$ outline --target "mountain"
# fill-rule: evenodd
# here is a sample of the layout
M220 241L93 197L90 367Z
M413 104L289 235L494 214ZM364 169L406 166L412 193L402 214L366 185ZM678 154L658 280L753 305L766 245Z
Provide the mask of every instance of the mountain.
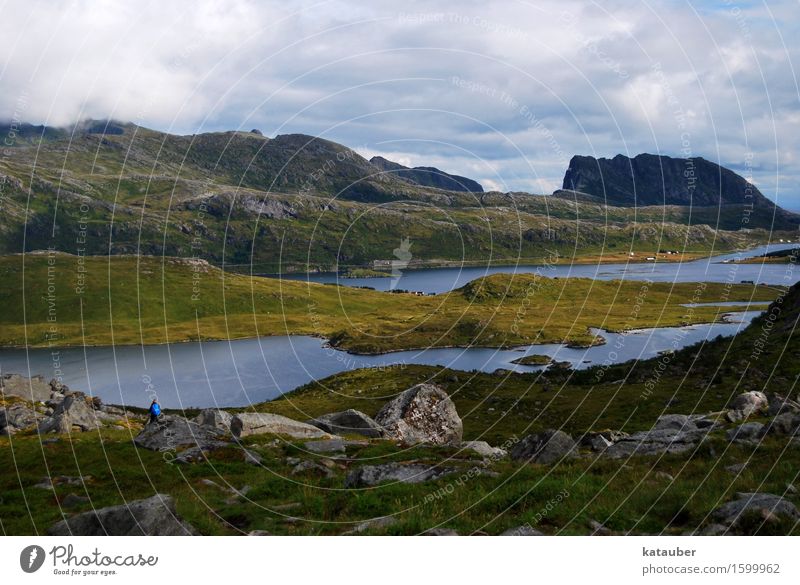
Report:
M418 167L410 168L376 155L368 161L380 170L417 185L462 192L483 192L483 188L477 181L460 176L450 174L433 167Z
M620 154L611 159L588 156L573 156L563 180L563 189L590 195L611 205L626 206L673 205L697 207L714 207L730 205L743 206L741 221L742 227L751 227L749 214L745 209L752 206L753 212L774 215L773 228L778 229L793 229L800 225L800 217L777 206L763 195L758 189L744 178L729 169L699 157L685 159L649 154L640 154L632 158Z
M376 260L391 260L401 241L412 241L413 265L471 262L540 262L555 252L567 257L609 255L625 259L630 251L649 255L664 247L698 253L739 249L767 241L771 234L764 229L742 230L737 208L724 222L715 207L702 214L685 207L609 208L598 199L548 196L525 193L469 193L421 185L382 170L347 147L325 139L299 134L266 137L257 131L216 132L182 136L151 130L126 122L91 120L64 129L16 124L8 127L15 138L0 158L0 255L51 248L81 255L132 254L198 257L232 269L266 272L371 267ZM760 227L771 226L770 217Z

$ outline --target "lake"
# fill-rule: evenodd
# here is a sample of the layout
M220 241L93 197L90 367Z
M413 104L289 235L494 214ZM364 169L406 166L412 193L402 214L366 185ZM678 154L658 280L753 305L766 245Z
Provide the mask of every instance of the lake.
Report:
M796 248L794 244L782 243L761 246L747 251L726 254L684 263L652 262L635 262L615 264L600 264L526 265L409 269L398 271L399 278L343 278L336 273L288 274L282 278L321 283L336 283L350 287L364 286L383 291L398 289L428 293L443 293L460 287L475 279L492 274L503 273L536 273L550 277L578 277L605 280L620 279L677 282L727 282L738 283L743 280L780 285L790 285L800 279L800 271L793 264L737 264L732 261L761 255L769 251Z
M150 403L150 389L154 390L163 406L173 408L242 406L271 399L313 380L317 380L342 371L368 367L401 367L405 364L426 364L462 370L534 372L542 368L516 365L510 362L528 354L544 354L560 361L569 361L578 369L606 363L653 357L665 350L675 349L721 335L733 335L745 327L761 311L744 311L727 317L727 322L674 328L643 329L621 334L593 330L607 340L605 345L579 349L557 344L549 344L502 350L483 348L447 348L396 352L375 356L354 355L328 347L322 339L303 336L279 336L240 340L149 346L94 347L64 349L0 350L0 371L54 377L55 367L60 368L64 382L73 388L102 398L107 403L144 406Z

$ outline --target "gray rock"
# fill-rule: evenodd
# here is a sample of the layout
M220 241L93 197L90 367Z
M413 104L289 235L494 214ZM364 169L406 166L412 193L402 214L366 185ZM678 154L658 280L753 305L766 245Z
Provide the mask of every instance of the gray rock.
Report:
M65 397L63 401L57 405L51 417L42 421L39 425L38 432L44 434L52 432L59 433L68 433L74 431L84 432L97 429L103 425L94 409L86 400L85 396L79 393L74 393Z
M234 416L231 422L231 433L237 438L260 434L274 434L299 439L333 438L333 436L312 425L296 421L280 415L268 413L241 413Z
M438 479L457 471L453 469L436 467L423 464L412 464L388 463L387 464L362 466L350 472L345 479L345 488L353 488L374 486L384 482L394 482L414 484Z
M792 436L800 434L800 414L796 414L792 412L785 412L774 417L768 424L765 432L766 434L784 436Z
M462 442L463 426L454 404L444 390L432 384L419 384L407 390L385 405L376 416L375 420L384 430L387 437L409 445L421 443L427 443L439 445L458 445Z
M751 444L756 443L758 438L762 435L765 427L762 423L756 422L749 422L728 430L726 434L726 437L729 442Z
M611 458L625 458L635 455L654 455L683 453L696 447L698 443L705 438L708 430L702 429L685 431L676 429L654 429L654 430L635 433L616 442L604 452L603 456Z
M696 430L696 426L694 422L688 415L682 414L667 414L659 417L653 428L656 430L672 429L677 430Z
M372 418L357 410L350 409L341 412L329 413L308 421L308 423L330 434L358 434L370 438L379 438L383 436L383 429Z
M595 520L590 520L588 525L591 531L591 535L598 536L609 536L613 534L613 532L601 523Z
M351 530L343 534L360 534L372 530L376 530L385 529L392 526L397 523L396 518L389 516L384 517L379 517L365 521L357 525Z
M233 416L226 411L218 409L209 409L211 408L202 410L195 419L196 423L202 426L206 426L214 428L226 434L230 434L230 427Z
M328 454L332 453L339 454L344 454L346 450L346 442L340 439L330 439L328 440L322 440L304 443L305 449L314 453L321 454Z
M34 376L29 379L17 374L5 374L0 377L0 393L4 396L14 396L32 402L44 402L50 399L52 389L50 385L44 381L43 376Z
M746 467L746 463L736 463L738 464L733 464L725 467L725 470L730 473L737 474L741 473Z
M17 403L7 407L0 407L0 435L11 435L19 431L30 429L38 425L45 417L26 404Z
M517 526L518 527L511 528L501 533L500 536L543 536L545 534L535 529L528 524Z
M794 504L787 499L773 494L765 493L737 493L735 500L726 503L712 513L711 517L716 522L731 527L738 527L744 515L753 513L760 514L765 520L774 517L784 517L794 521L800 521L800 513Z
M177 516L173 499L169 495L157 494L149 498L135 501L124 504L85 512L62 521L49 528L48 534L54 536L172 536L196 534L196 530Z
M602 452L612 445L616 442L630 435L622 431L607 430L601 431L594 431L586 433L580 440L580 444L585 447L589 447L593 451L598 452Z
M208 454L215 450L228 446L230 444L222 441L208 441L199 446L193 446L183 450L176 456L172 459L172 463L181 464L186 464L201 463L208 460Z
M257 466L262 464L263 458L257 453L248 449L244 449L244 459L245 463L252 465L256 465Z
M335 476L334 472L326 466L320 462L314 461L300 461L292 470L292 475L298 475L310 473L324 477L330 478Z
M523 460L529 463L549 464L554 463L564 458L574 456L577 445L569 435L559 430L546 430L546 431L526 436L513 446L510 451L511 458L515 460Z
M768 414L771 416L775 416L787 412L800 413L800 403L787 397L785 397L779 394L772 394L769 398Z
M156 451L164 451L177 450L181 448L195 447L201 450L208 448L217 448L221 443L220 439L224 435L215 428L199 425L195 422L175 415L162 415L158 421L147 425L143 429L134 439L134 443L140 447Z
M759 411L766 410L769 408L769 401L764 393L757 391L750 391L737 395L731 403L731 409L742 412L745 417Z
M473 451L482 457L495 460L501 459L507 456L509 454L504 449L490 446L486 441L466 441L461 444L461 448Z

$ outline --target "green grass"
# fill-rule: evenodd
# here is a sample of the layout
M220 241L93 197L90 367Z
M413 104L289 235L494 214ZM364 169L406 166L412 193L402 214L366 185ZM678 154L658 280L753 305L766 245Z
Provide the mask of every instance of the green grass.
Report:
M62 518L59 502L70 493L89 497L91 501L66 511L67 515L161 493L173 495L178 513L205 534L237 534L257 529L288 535L342 534L361 521L384 515L395 515L397 524L373 533L415 534L437 525L456 529L460 534L481 533L494 534L528 522L547 534L588 534L590 520L596 520L618 532L679 534L702 525L711 511L739 492L761 491L782 494L800 470L800 451L785 448L785 440L767 439L757 448L731 447L716 439L690 457L634 458L622 465L615 461L581 459L547 467L498 462L490 467L499 477L479 476L457 483L460 473L431 483L412 485L399 484L358 491L341 489L346 471L362 463L415 460L454 466L467 475L480 461L448 448L420 448L402 452L385 443L353 448L347 454L354 461L335 466L332 479L310 474L293 475L287 457L298 455L299 448L291 444L265 445L263 437L249 446L264 457L263 468L245 464L236 448L214 452L209 462L182 466L167 464L160 454L134 448L127 433L118 431L75 435L52 444L40 444L38 437L0 438L0 466L7 471L0 476L0 528L3 534L40 534ZM33 486L45 476L91 476L84 485L44 490ZM246 499L232 500L229 492L200 482L207 478L226 488L251 487ZM798 534L798 526L766 526L762 532ZM746 470L738 476L724 470L725 465L747 462ZM674 483L657 476L658 471L674 476Z
M770 301L780 293L780 288L748 285L677 283L649 283L544 278L533 274L498 274L478 279L453 292L432 296L420 296L229 274L209 265L171 258L133 257L78 257L59 254L0 257L0 303L6 308L0 316L0 344L7 346L43 346L148 344L197 340L230 339L267 335L305 334L328 337L335 346L355 352L372 353L401 349L474 345L492 347L559 342L582 345L594 342L591 326L615 330L717 321L727 309L711 306L689 309L681 305L688 302Z

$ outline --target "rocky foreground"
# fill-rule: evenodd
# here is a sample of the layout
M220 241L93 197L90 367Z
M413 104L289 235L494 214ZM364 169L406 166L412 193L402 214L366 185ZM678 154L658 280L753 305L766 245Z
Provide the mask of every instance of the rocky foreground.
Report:
M707 444L755 445L767 438L783 441L786 449L800 449L800 404L789 398L752 391L738 395L725 411L703 414L664 414L652 428L630 433L614 430L590 431L577 438L555 428L514 438L497 447L478 440L464 440L462 421L452 400L442 388L428 383L414 385L387 402L373 418L355 409L329 413L303 422L276 414L207 409L192 418L167 413L150 425L145 416L107 404L55 382L6 374L2 379L3 408L0 412L0 435L41 435L43 442L105 429L128 430L137 448L164 454L160 465L204 465L217 456L269 470L261 452L283 442L298 447L284 460L290 476L341 479L340 488L351 490L383 489L393 485L431 483L428 499L440 498L453 483L476 477L496 477L501 466L537 466L545 471L577 459L603 460L624 467L634 458L679 455L690 458ZM159 535L196 534L201 532L178 516L172 496L160 492L148 498L71 514L87 500L73 493L62 500L63 520L48 528L53 535ZM746 534L765 524L797 525L800 513L791 498L798 493L791 483L783 493L744 492L731 494L730 499L712 512L702 526L688 533L711 534ZM442 452L441 460L421 459L387 461L388 457L363 460L350 454L373 444L397 452L426 446L432 454ZM85 483L85 477L45 477L37 487L47 489ZM388 528L396 519L380 516L348 531L355 534ZM245 501L250 487L232 488L207 479L203 485L228 492L230 501ZM527 523L502 533L506 535L537 535L542 533ZM589 527L592 534L608 534L613 532L596 522ZM439 526L426 533L448 535L456 532ZM675 481L665 473L664 482Z

